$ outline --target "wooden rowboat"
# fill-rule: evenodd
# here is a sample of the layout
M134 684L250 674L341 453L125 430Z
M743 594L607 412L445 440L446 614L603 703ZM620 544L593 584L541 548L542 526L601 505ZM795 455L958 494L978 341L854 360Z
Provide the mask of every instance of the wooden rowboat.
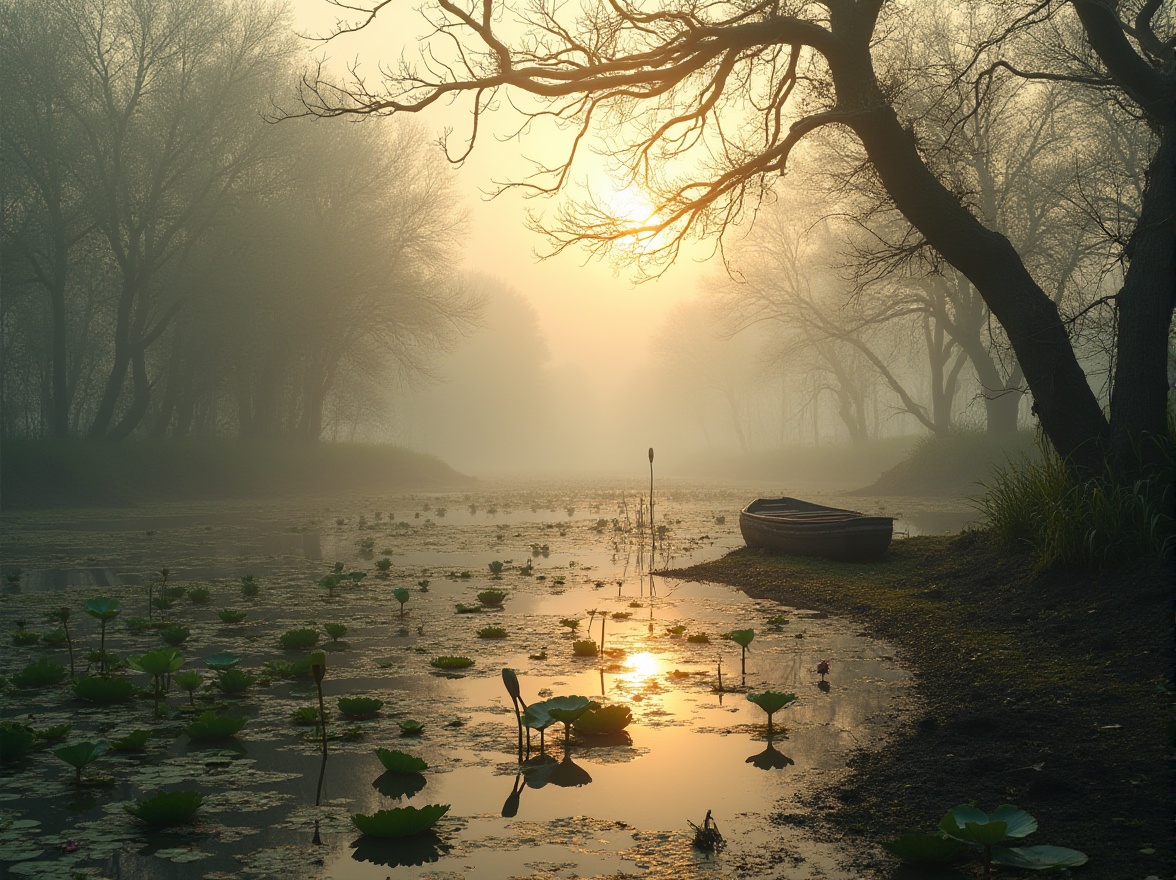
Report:
M740 528L747 546L781 554L825 557L838 560L863 561L878 559L885 555L893 535L893 518L867 515L854 511L824 506L792 498L757 499L740 512Z

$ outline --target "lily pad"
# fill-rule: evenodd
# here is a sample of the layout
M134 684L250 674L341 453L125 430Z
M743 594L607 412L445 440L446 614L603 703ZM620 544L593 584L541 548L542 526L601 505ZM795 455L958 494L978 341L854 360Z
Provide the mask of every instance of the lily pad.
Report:
M152 827L166 827L184 823L198 810L203 801L202 795L195 791L178 791L162 792L148 799L140 799L134 804L123 805L126 811Z
M1085 853L1068 848L1048 845L1009 848L997 846L992 847L992 859L994 863L1027 870L1043 870L1066 867L1076 867L1084 864L1089 860Z
M242 659L236 655L229 652L219 652L204 659L206 667L212 670L217 671L228 669L238 666Z
M357 829L365 836L386 839L391 839L415 836L429 831L450 808L448 804L432 804L419 808L409 806L382 810L370 815L362 814L354 814L351 819Z
M905 863L919 865L946 864L958 858L962 850L959 841L948 838L942 835L910 831L893 841L882 843L885 849Z
M587 711L574 722L574 728L577 734L592 736L603 736L621 731L632 722L632 714L630 709L627 705L616 704Z
M428 768L427 762L420 758L398 750L391 750L384 748L377 748L376 754L387 771L394 773L418 773Z

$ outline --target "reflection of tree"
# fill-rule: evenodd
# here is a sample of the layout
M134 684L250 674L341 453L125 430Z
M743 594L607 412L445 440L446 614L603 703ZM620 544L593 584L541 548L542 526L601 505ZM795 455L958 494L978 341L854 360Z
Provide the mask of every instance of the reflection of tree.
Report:
M411 837L388 840L374 839L366 836L360 837L353 843L354 849L351 857L355 860L390 867L417 866L438 861L440 857L450 850L451 846L445 843L432 831Z

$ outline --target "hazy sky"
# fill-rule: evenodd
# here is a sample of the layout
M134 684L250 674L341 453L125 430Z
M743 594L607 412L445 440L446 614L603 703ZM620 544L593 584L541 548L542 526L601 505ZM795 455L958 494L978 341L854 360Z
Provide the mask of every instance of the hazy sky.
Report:
M458 190L468 210L470 231L464 256L469 270L497 276L528 298L535 308L553 355L553 366L572 366L582 369L598 392L613 388L616 381L627 378L644 359L648 340L673 303L693 297L699 276L710 270L687 260L658 280L634 285L627 269L618 274L613 268L574 249L540 263L534 254L546 245L542 238L524 227L527 208L554 209L551 200L526 200L512 191L489 203L483 196L495 180L521 178L530 168L524 157L536 156L551 145L535 134L518 141L499 142L487 134L505 136L511 131L506 116L485 118L478 148L458 174ZM330 65L360 60L372 77L379 62L395 62L404 48L414 58L419 17L406 3L399 11L391 6L380 14L385 24L366 33L338 39L325 48ZM338 10L322 0L293 0L298 30L324 34L336 19ZM448 125L462 132L470 119L465 105L459 108L433 107L415 117L433 139Z

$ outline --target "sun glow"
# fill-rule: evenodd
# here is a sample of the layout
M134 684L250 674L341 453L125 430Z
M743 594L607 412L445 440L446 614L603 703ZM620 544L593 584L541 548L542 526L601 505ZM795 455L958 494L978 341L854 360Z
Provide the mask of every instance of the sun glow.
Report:
M621 189L614 189L603 198L604 205L609 214L626 228L638 228L659 223L661 219L656 212L655 206L644 191L636 183L631 183Z
M654 678L662 672L662 663L658 657L647 651L642 651L628 656L625 662L628 672L624 677L636 684Z

